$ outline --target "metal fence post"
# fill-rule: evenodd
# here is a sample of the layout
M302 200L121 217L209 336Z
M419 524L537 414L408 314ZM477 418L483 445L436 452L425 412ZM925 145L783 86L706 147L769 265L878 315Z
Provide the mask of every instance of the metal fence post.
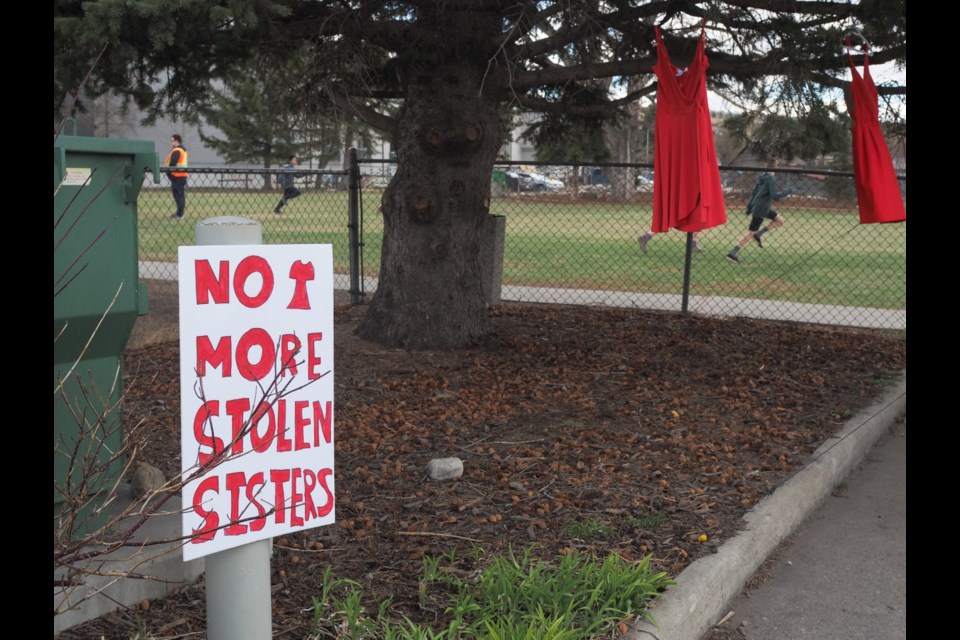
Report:
M348 195L349 260L350 282L350 288L351 304L359 304L362 293L360 286L360 262L359 219L360 177L357 148L351 147L348 153L349 162Z
M689 303L690 282L691 268L693 247L694 241L693 239L694 233L689 231L686 235L686 248L684 262L684 274L682 292L682 305L681 312L687 315Z

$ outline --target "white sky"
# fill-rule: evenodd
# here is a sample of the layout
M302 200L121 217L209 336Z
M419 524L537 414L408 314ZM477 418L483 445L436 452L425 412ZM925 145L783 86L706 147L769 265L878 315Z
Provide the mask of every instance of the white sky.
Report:
M870 72L877 87L884 85L891 85L906 86L906 69L897 69L893 63L887 63L880 65L870 65ZM708 91L708 100L711 111L734 113L742 112L739 106L724 100L720 95ZM898 104L897 109L902 117L906 119L906 96L901 96L896 99ZM839 105L841 112L846 110L839 90L834 90L835 100ZM847 81L851 81L851 71L847 69L842 78ZM883 109L883 100L881 96L881 112ZM862 71L862 67L858 66L858 70Z

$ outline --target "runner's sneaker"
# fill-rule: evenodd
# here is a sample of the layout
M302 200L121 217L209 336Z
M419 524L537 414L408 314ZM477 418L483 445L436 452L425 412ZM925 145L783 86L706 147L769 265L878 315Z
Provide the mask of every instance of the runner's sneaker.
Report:
M694 244L692 247L692 252L695 253L704 253L705 249L701 248L698 244Z
M754 234L753 239L758 245L761 249L763 248L763 244L759 235L755 235Z
M637 238L638 242L642 251L646 256L648 248L647 246L652 236L645 234Z
M730 261L735 263L739 263L739 259L738 259L737 255L731 252L726 255L726 258Z

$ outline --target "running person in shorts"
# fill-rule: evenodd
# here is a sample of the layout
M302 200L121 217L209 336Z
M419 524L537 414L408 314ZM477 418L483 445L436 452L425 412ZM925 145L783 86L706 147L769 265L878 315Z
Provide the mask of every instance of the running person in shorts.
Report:
M746 211L751 217L747 232L726 256L728 260L739 263L738 253L753 239L759 247L763 248L761 237L766 233L783 225L785 221L784 217L771 208L773 200L778 200L793 193L792 187L779 192L775 177L772 171L761 175L751 195ZM766 226L762 226L765 220L770 221Z
M276 214L281 214L284 207L288 201L300 196L301 192L295 185L295 177L290 171L296 168L299 163L297 155L291 155L285 165L283 165L284 172L279 174L277 180L283 191L282 195L273 212Z

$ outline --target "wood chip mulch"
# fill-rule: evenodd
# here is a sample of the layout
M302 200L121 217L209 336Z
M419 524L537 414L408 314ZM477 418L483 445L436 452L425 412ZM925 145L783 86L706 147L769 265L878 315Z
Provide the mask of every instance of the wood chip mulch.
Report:
M491 311L494 333L477 346L448 352L388 350L357 338L352 332L366 308L343 306L336 308L336 524L275 540L272 569L274 638L310 639L312 597L319 595L322 572L330 566L336 577L350 578L364 585L368 610L389 596L397 609L418 621L436 620L443 612L419 607L418 586L423 556L455 551L464 572L483 566L492 554L532 546L546 558L576 550L637 560L651 555L653 566L675 577L692 561L715 550L740 530L744 513L809 462L812 452L860 409L872 403L905 367L906 344L900 333L829 328L741 319L718 319L631 310L506 304ZM143 458L172 478L180 473L179 364L176 341L127 350L125 362L127 424L143 424ZM202 637L206 625L203 580L147 607L113 613L60 634L61 640L85 638L128 640L134 622L158 637ZM434 457L461 457L466 471L457 481L435 482L425 476L426 463ZM605 534L581 538L572 525L586 521L606 525ZM474 565L467 559L475 546L484 550Z

